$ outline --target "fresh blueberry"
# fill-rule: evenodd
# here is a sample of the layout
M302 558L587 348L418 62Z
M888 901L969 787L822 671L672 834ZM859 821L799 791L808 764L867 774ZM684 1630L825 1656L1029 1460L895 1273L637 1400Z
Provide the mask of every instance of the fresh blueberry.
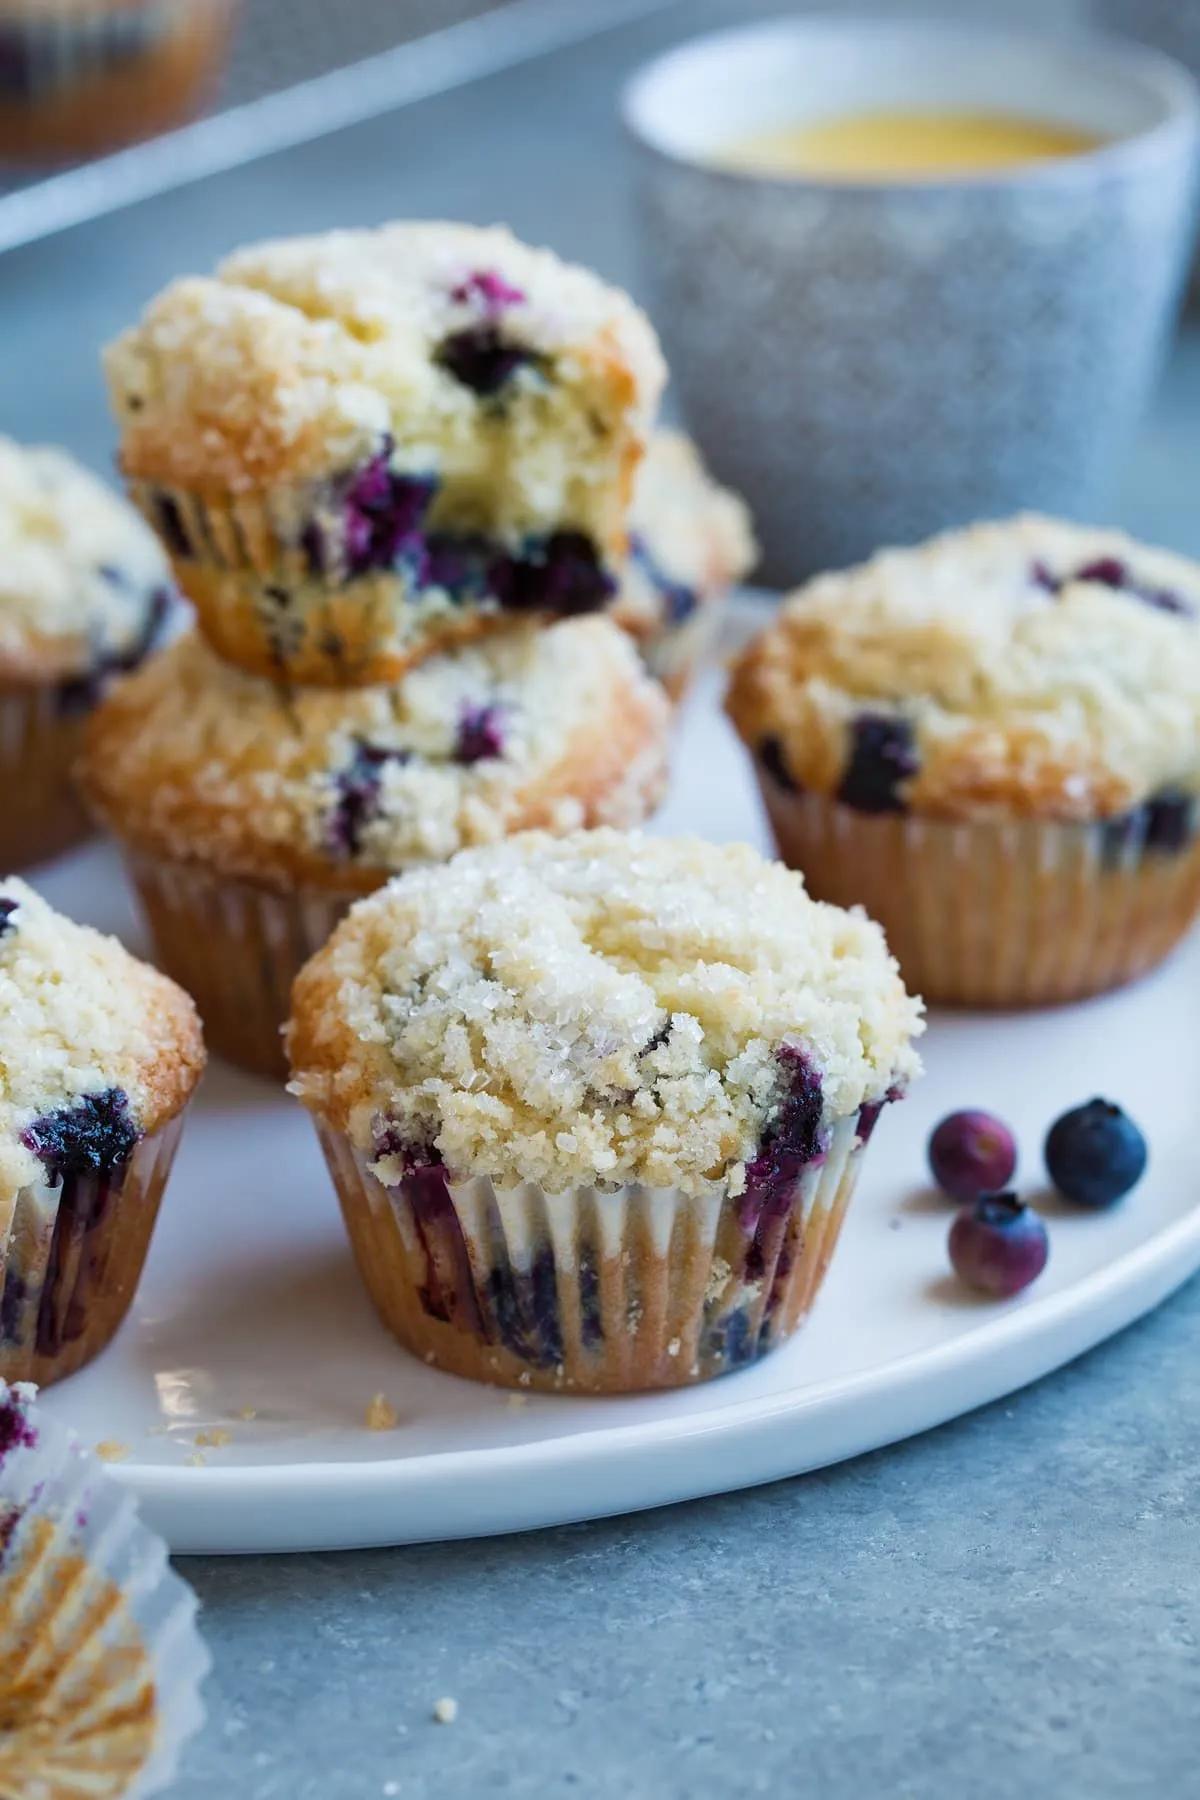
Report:
M327 839L332 855L352 858L360 853L364 830L377 815L381 796L383 772L387 764L402 765L409 760L407 751L374 745L365 740L358 740L349 764L333 777L337 798L327 826Z
M822 1129L823 1091L820 1073L807 1052L799 1046L786 1044L776 1054L787 1081L783 1101L764 1134L757 1155L746 1166L746 1184L741 1200L740 1215L744 1227L754 1230L760 1219L779 1216L791 1206L796 1183L804 1169L820 1158L824 1148Z
M498 314L509 307L524 302L526 297L523 291L510 284L495 270L479 270L471 273L452 289L451 298L459 304L478 303L489 314Z
M493 397L502 390L519 368L538 361L527 348L506 341L495 323L489 322L465 328L448 336L439 347L435 360L458 381L481 397Z
M1048 1233L1040 1216L1011 1192L984 1196L961 1206L950 1228L948 1246L951 1263L958 1276L971 1286L997 1297L1010 1297L1030 1285L1043 1271L1049 1255Z
M788 793L800 793L800 784L796 781L787 765L786 757L781 740L777 736L772 735L761 740L757 749L761 765L778 786Z
M73 1105L39 1117L20 1134L23 1145L40 1159L50 1181L68 1176L111 1172L128 1157L140 1135L131 1115L127 1094L118 1087L80 1098Z
M495 759L503 755L505 746L502 709L494 704L486 704L478 706L465 706L459 721L454 759L461 764L472 765L481 761Z
M1016 1168L1017 1148L1012 1132L1001 1120L981 1110L967 1109L950 1114L940 1122L929 1139L928 1160L934 1180L945 1193L959 1202L973 1200L985 1194L995 1194L1006 1188Z
M850 755L837 798L844 804L864 813L876 814L906 811L906 804L899 785L914 775L919 766L912 725L908 720L891 715L862 713L852 722Z
M1147 1145L1140 1130L1117 1104L1098 1098L1063 1114L1050 1128L1045 1144L1045 1163L1052 1183L1061 1194L1080 1205L1096 1209L1109 1206L1126 1194L1141 1178L1147 1163Z
M16 930L13 916L18 908L18 901L0 895L0 938Z

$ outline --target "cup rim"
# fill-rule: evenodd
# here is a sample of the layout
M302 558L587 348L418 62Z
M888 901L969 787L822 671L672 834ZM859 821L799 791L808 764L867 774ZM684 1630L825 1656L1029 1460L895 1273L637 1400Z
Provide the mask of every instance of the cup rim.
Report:
M700 34L662 51L637 67L620 90L619 111L624 133L640 150L670 164L743 189L762 186L783 192L901 197L1070 184L1112 171L1113 166L1156 160L1166 151L1191 141L1193 153L1200 142L1200 84L1180 61L1158 50L1112 32L1090 29L1044 32L981 22L820 13L774 19ZM1135 75L1157 95L1161 116L1152 124L1071 154L992 171L966 170L905 179L796 173L725 166L671 147L649 121L654 86L683 62L739 45L835 36L852 39L954 42L965 48L1002 45L1099 62L1113 75Z

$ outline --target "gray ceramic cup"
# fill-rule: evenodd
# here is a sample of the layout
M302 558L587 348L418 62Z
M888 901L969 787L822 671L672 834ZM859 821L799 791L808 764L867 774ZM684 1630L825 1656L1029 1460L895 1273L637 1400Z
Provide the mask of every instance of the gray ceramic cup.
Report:
M1085 519L1101 512L1111 474L1145 403L1179 299L1196 185L1200 116L1196 87L1184 69L1152 51L1097 37L1062 39L950 25L800 18L702 38L653 62L631 81L623 111L636 148L636 198L649 296L688 423L720 477L749 498L764 547L763 579L781 585L950 526L1030 507ZM895 107L1018 112L1104 137L1098 150L1001 174L902 184L782 178L722 170L710 161L717 148L751 133L822 115Z

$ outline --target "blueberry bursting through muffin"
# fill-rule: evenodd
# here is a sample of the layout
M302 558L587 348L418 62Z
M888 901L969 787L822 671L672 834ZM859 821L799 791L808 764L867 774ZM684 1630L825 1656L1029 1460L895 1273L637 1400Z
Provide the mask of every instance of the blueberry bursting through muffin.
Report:
M746 1167L746 1185L735 1207L741 1254L724 1286L732 1293L768 1288L757 1332L753 1326L753 1301L724 1307L715 1299L706 1312L699 1349L702 1360L719 1359L729 1370L755 1361L770 1348L777 1313L802 1242L794 1208L796 1188L806 1171L822 1163L827 1152L821 1074L807 1051L799 1045L783 1044L776 1053L783 1080L782 1096L762 1135L758 1151ZM408 1143L384 1121L374 1135L377 1156L397 1160L402 1168L401 1185L425 1251L427 1282L420 1297L429 1316L470 1330L534 1366L552 1369L563 1357L563 1327L559 1311L556 1267L552 1245L541 1245L526 1270L499 1256L482 1280L473 1272L469 1252L447 1185L448 1177L436 1147ZM585 1240L578 1249L579 1332L586 1348L599 1349L607 1331L600 1304L600 1249ZM861 1108L857 1135L866 1142L885 1101ZM669 1038L669 1026L656 1033L642 1049L643 1058ZM638 1297L630 1295L630 1329L634 1326ZM890 1089L885 1099L900 1099L899 1089Z
M141 1134L132 1117L127 1094L116 1086L39 1117L21 1132L21 1144L40 1160L47 1183L59 1189L50 1248L40 1294L31 1295L27 1281L14 1269L8 1269L0 1296L0 1341L18 1341L29 1335L22 1322L26 1306L37 1304L36 1352L53 1357L85 1331L91 1272L102 1275L105 1262L104 1234L114 1193Z
M332 584L376 573L404 573L414 601L430 593L446 593L458 605L490 599L512 612L546 611L574 617L601 609L614 595L617 585L588 534L573 529L528 535L514 551L477 532L457 532L428 526L426 519L440 486L436 474L398 473L391 468L392 442L387 438L378 452L360 469L326 485L314 503L314 515L301 533L300 546L309 574ZM176 500L161 492L154 499L155 525L174 557L180 560L214 560L214 550L194 542ZM285 609L292 599L286 586L277 581L270 592L277 605Z
M58 690L58 706L62 713L67 714L91 710L102 696L106 684L112 677L135 671L158 645L175 599L174 593L168 587L156 586L144 595L144 609L141 627L132 642L121 651L105 650L98 652L90 667L82 674L61 683ZM97 573L114 589L127 590L131 584L126 574L118 568L105 565Z
M334 799L325 825L324 837L328 851L337 859L353 859L363 853L365 829L382 814L384 773L390 767L402 767L413 761L413 753L403 748L379 745L361 738L355 742L350 758L333 776ZM458 718L451 760L464 768L503 757L506 745L505 709L496 703L465 704Z

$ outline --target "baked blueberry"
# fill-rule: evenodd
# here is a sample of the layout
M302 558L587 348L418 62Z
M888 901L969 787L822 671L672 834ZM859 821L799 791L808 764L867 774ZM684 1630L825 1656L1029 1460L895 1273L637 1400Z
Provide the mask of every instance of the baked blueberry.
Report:
M452 289L452 299L461 304L476 302L489 314L499 314L511 306L524 302L526 297L523 291L507 281L496 270L482 269L472 272Z
M790 1208L796 1183L804 1169L820 1157L823 1148L821 1130L823 1095L820 1073L808 1053L801 1046L786 1044L780 1047L776 1057L783 1069L787 1083L783 1100L765 1133L756 1157L746 1165L746 1183L741 1204L741 1218L746 1227L753 1227L763 1215L774 1216Z
M502 709L494 703L465 707L459 721L455 749L455 761L468 765L502 756L505 748L505 738Z
M409 752L359 740L349 764L334 777L337 798L328 823L328 840L332 854L349 857L358 855L362 847L362 833L378 812L383 772L389 764L402 765L409 760Z
M641 533L632 530L629 537L629 555L644 572L656 591L662 604L664 625L680 626L690 618L699 604L699 597L696 591L685 582L673 579L658 563Z
M342 493L346 569L352 575L361 575L372 570L392 568L415 537L439 485L433 475L402 474L390 468L391 440L387 440L377 456L352 478Z
M487 322L450 334L439 347L436 360L459 382L483 398L497 396L521 367L538 364L538 360L527 348L506 340L495 323Z
M1134 1122L1114 1103L1098 1098L1063 1114L1051 1127L1045 1143L1046 1168L1056 1189L1067 1198L1083 1206L1098 1209L1112 1205L1135 1185L1145 1171L1148 1155L1145 1138Z
M602 564L595 545L585 533L562 530L542 540L528 540L520 557L499 557L491 567L491 588L505 608L517 611L547 611L570 617L601 609L615 592L615 581Z
M903 812L908 808L899 787L917 772L919 765L912 724L904 718L887 714L861 713L852 721L850 754L838 793L840 802L859 811L870 813Z
M113 1171L127 1158L141 1135L131 1116L128 1096L121 1088L110 1088L36 1119L21 1134L21 1143L40 1160L49 1180Z

